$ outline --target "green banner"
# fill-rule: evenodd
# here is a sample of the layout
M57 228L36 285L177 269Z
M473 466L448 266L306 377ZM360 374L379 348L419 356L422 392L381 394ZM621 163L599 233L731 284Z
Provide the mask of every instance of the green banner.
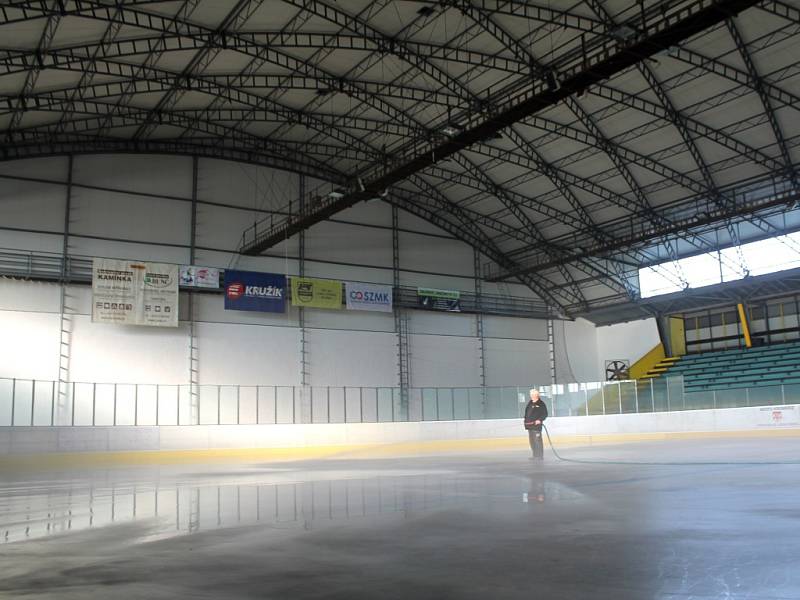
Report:
M460 299L460 291L443 290L427 288L418 288L418 304L421 308L429 310L436 310L452 312L461 312Z
M458 291L444 290L428 288L418 288L418 295L444 299L457 300L460 298L460 292Z
M291 300L292 306L331 309L342 309L342 282L338 280L334 280L291 277Z

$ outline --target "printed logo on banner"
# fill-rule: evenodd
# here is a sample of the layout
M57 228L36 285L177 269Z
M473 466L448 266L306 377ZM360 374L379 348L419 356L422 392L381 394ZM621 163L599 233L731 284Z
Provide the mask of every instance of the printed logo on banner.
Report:
M172 277L168 274L164 274L146 273L144 280L146 286L153 288L161 289L169 287L172 285Z
M345 282L346 296L346 306L348 310L363 310L368 311L391 312L393 307L393 291L391 286L370 284L354 282Z
M298 283L297 288L297 293L298 299L305 303L309 303L313 301L314 293L313 284L307 281Z
M342 282L338 280L332 280L308 278L292 277L291 281L292 299L292 305L297 306L332 309L341 309L342 301Z
M228 284L226 292L227 297L234 300L240 298L244 295L245 288L244 284L238 283L232 283Z
M238 310L268 312L285 312L285 301L286 279L284 275L254 272L225 270L225 310Z

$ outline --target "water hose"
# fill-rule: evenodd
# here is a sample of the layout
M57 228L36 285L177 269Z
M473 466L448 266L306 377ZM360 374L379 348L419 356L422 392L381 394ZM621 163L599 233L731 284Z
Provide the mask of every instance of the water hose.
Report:
M760 466L789 465L800 465L800 460L778 461L688 461L684 462L668 461L633 461L611 460L595 460L568 458L561 455L557 450L553 442L548 429L544 423L542 425L553 453L558 460L569 463L586 464L623 465L648 466Z

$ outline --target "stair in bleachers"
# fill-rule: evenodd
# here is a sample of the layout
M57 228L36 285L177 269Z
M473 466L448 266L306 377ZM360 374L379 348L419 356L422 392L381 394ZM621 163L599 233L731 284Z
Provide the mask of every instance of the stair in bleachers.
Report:
M656 379L671 369L681 357L665 357L646 373L645 376L638 379L639 382L646 382L652 379Z
M772 386L791 383L800 383L800 342L790 342L754 348L726 350L687 355L668 369L668 376L683 375L686 392L707 391L735 388Z

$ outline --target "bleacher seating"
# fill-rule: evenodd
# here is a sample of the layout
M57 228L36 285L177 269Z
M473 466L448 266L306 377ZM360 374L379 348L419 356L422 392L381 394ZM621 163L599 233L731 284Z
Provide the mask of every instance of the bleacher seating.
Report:
M735 388L772 386L782 384L800 384L800 341L743 349L736 349L685 355L659 375L669 377L683 375L686 392L719 390Z

